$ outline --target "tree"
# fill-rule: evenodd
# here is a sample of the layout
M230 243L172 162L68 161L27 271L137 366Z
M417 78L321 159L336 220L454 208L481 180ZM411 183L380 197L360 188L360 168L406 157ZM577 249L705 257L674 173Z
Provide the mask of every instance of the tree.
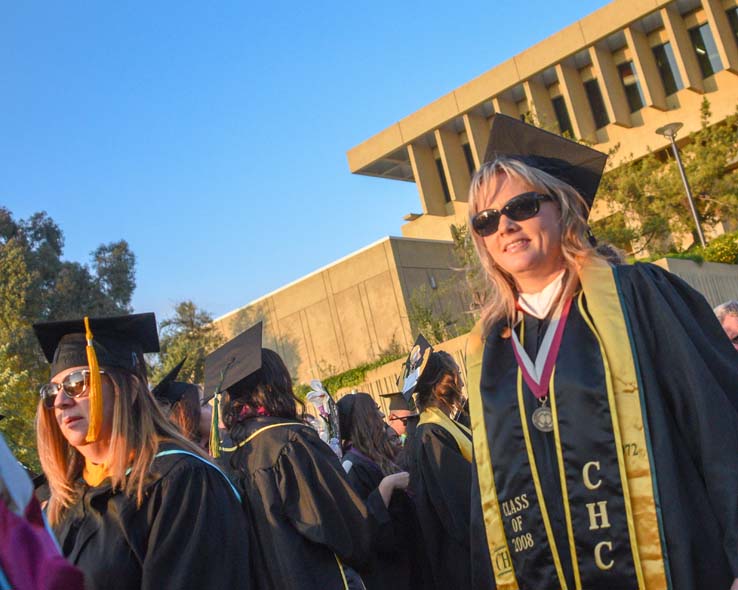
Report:
M193 302L188 300L178 303L175 307L174 316L161 322L160 327L161 333L159 363L155 366L152 378L152 384L157 382L186 357L187 359L179 374L179 379L195 383L202 383L204 379L204 365L205 357L223 343L225 339L214 324L211 315L207 312L198 308Z
M657 153L651 152L636 161L631 155L615 168L616 149L611 154L611 168L604 174L597 197L613 204L617 213L592 224L596 236L635 254L647 250L652 254L662 254L674 249L673 234L691 234L696 243L696 228L690 212L680 174L670 149ZM727 170L728 164L738 151L738 137L735 130L738 125L738 111L719 123L711 125L710 102L705 98L700 106L701 129L689 137L679 149L701 219L708 226L724 219L735 218L738 213L738 177Z
M136 285L135 278L135 256L124 239L98 247L92 254L92 267L95 271L98 287L107 300L114 304L118 309L130 312L131 297Z
M33 382L45 375L40 354L28 354L32 338L29 322L23 316L28 288L34 280L25 263L23 246L11 238L0 245L0 414L5 416L0 426L12 451L19 460L32 469L38 471L39 466L35 451L34 414L37 399Z

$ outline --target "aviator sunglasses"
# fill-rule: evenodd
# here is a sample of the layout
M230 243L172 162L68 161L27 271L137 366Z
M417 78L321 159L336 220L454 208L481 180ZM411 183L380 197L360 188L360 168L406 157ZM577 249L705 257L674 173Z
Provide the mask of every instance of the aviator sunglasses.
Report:
M509 200L500 210L494 209L486 209L476 214L472 220L472 226L474 230L479 236L484 237L491 235L498 231L500 219L503 214L513 221L523 221L534 217L539 211L541 202L546 201L553 201L553 198L549 195L532 192L527 192L516 196Z
M89 379L90 371L87 369L83 369L71 373L64 378L61 383L50 382L42 386L40 390L40 396L44 404L47 409L53 409L56 396L61 390L69 399L75 399L85 397L89 392ZM106 374L101 369L100 374Z

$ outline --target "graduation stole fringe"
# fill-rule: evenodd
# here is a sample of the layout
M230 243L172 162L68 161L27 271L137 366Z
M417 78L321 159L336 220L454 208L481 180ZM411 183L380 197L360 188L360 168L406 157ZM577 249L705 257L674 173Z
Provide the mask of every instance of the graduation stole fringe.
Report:
M463 425L453 420L438 408L434 407L428 407L421 413L418 425L429 423L438 425L445 429L454 439L458 446L462 455L470 464L472 460L472 450L471 431Z
M600 472L599 462L590 460L581 470L564 461L564 455L573 452L569 433L559 430L553 375L551 383L555 444L562 481L563 501L576 590L592 587L592 578L605 579L610 575L632 576L632 587L641 590L666 589L668 576L651 454L643 393L640 389L627 322L620 299L614 269L600 261L592 261L580 271L580 278L591 321L587 317L581 297L579 303L583 317L600 348L607 392L603 392L611 419L611 433L603 432L602 439L614 436L614 445ZM522 579L526 590L535 578L535 587L568 589L543 499L525 416L520 413L526 450L510 451L516 458L492 456L480 387L484 346L482 327L479 323L471 333L467 345L467 366L475 457L487 544L498 590L518 590ZM494 463L523 466L533 478L525 493L513 499L498 497L498 485L507 486L514 475L503 471L495 475ZM576 555L584 540L578 533L592 535L593 523L596 530L620 524L621 537L596 544L593 555ZM572 496L580 497L582 492L596 494L622 487L619 497L605 496L587 505L590 518L582 521L581 510L574 520L579 526L576 536L572 523ZM535 545L524 535L515 536L521 513L532 529ZM567 489L565 474L577 473L579 481L576 490ZM604 499L623 506L623 511L611 512L609 524ZM619 548L629 554L627 567L613 560ZM607 484L604 465L607 459L617 465ZM518 368L517 385L519 407L523 402L523 382ZM528 571L535 560L546 565L534 572ZM526 562L526 571L516 572L515 565ZM593 423L602 418L593 415Z
M98 361L93 343L93 334L90 328L88 317L84 317L84 323L87 341L86 350L87 359L89 370L89 419L88 430L86 436L86 442L94 442L98 439L102 425L103 404L102 393L102 384L100 371Z

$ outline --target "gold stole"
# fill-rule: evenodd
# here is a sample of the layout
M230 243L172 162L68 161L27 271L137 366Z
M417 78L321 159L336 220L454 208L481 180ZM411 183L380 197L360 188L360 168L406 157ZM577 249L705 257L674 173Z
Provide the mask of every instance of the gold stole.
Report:
M418 425L429 423L438 425L445 429L455 440L463 457L471 464L472 458L472 450L471 431L463 425L455 421L442 412L439 408L433 407L428 407L421 413Z
M658 590L668 588L655 499L650 453L643 452L637 453L623 452L629 448L650 449L650 443L646 439L641 395L624 315L621 305L612 268L600 260L588 262L580 271L580 280L594 326L590 326L601 345L606 375L607 394L613 416L613 428L621 474L629 529L637 540L638 554L635 564L640 590ZM468 383L475 455L486 536L498 590L519 590L513 567L502 570L494 566L496 555L509 550L502 523L494 478L493 464L488 445L480 388L484 342L481 323L478 323L470 334L467 344L467 361Z

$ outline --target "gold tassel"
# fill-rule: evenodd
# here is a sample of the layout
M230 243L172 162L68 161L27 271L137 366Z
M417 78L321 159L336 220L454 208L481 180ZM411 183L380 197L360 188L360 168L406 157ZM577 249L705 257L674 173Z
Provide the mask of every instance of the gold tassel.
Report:
M219 392L214 395L213 403L211 427L209 445L209 450L212 457L217 458L221 456L220 446L219 425L219 416L220 394Z
M103 405L101 376L97 357L93 344L93 334L89 325L89 318L84 316L84 321L87 343L86 350L89 373L89 407L88 430L86 436L86 442L94 442L98 439L102 425Z

